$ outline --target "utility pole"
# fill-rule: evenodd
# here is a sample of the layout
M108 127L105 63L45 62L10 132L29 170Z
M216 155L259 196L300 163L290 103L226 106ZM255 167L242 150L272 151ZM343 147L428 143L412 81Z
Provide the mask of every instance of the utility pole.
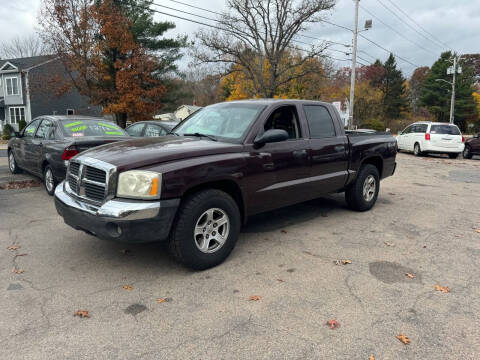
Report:
M450 124L454 124L454 115L455 95L456 82L457 62L457 56L458 55L454 54L453 65L453 72L452 91L450 109L450 118L449 120Z
M350 95L349 114L348 129L353 130L353 121L354 103L355 87L356 73L355 75L356 69L357 43L358 33L358 24L359 0L354 0L355 4L355 17L354 21L353 44L352 61L351 76Z

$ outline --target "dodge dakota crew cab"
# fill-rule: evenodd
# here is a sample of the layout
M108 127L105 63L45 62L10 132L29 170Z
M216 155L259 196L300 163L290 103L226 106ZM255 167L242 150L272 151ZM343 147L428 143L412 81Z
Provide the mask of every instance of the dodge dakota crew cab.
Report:
M390 134L345 132L339 114L333 106L322 102L291 100L252 100L215 104L196 112L175 127L169 136L158 138L143 138L105 145L83 152L70 160L66 180L55 189L55 203L58 212L71 227L105 239L135 243L168 240L171 253L179 261L192 269L204 269L217 265L227 258L234 247L242 225L252 215L316 198L329 193L345 192L347 204L356 211L368 211L375 203L379 192L380 180L395 173L397 142Z

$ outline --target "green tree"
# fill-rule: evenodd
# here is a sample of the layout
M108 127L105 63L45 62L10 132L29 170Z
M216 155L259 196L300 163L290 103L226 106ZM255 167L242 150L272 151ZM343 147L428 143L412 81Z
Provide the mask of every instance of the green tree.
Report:
M384 94L383 104L385 120L388 121L392 119L398 119L403 111L406 109L407 101L406 97L405 80L402 74L401 70L397 69L396 61L394 55L392 53L384 64L385 73L382 83L382 90Z
M449 51L441 54L440 58L434 63L424 83L421 93L420 102L424 106L434 115L437 121L444 122L448 122L449 118L451 95L451 86L447 82L452 82L452 75L447 75L447 69L452 66L451 60L453 54ZM467 121L477 117L476 103L473 96L475 79L474 69L463 62L459 62L462 68L462 72L456 76L456 92L454 118L454 122L465 132Z

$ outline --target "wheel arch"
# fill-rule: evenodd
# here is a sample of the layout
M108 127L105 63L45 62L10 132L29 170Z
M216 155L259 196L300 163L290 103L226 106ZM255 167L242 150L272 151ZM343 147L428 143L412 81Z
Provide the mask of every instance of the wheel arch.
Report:
M379 155L375 156L371 156L366 158L361 162L361 166L360 167L366 164L368 164L372 165L376 167L379 173L379 177L382 178L384 165L383 162L384 162L382 157Z
M234 180L228 179L223 179L219 180L211 181L205 183L197 184L189 188L183 193L182 198L183 199L194 193L204 190L209 189L215 189L223 191L232 197L237 204L242 218L241 221L243 225L245 223L247 218L245 202L243 197L243 193L239 185Z

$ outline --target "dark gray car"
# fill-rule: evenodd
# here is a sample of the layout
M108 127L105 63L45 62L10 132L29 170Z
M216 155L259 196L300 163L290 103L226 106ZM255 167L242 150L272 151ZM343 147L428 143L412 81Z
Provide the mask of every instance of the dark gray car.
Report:
M129 136L125 131L112 122L99 118L71 115L73 116L42 116L33 120L25 127L21 133L17 133L8 143L8 157L10 172L17 173L24 170L42 178L48 194L53 195L56 185L65 178L66 171L69 159L81 152L93 147L117 141L128 140Z

